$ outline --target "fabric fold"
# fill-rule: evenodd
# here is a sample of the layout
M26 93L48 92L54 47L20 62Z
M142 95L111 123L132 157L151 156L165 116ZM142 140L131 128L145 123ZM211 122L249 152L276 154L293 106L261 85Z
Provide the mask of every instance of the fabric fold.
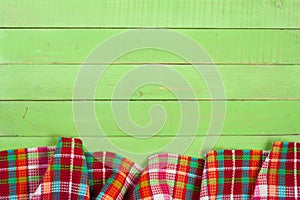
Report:
M275 142L270 153L263 164L263 165L258 176L257 183L255 189L254 200L291 200L300 199L300 143L286 142Z
M70 138L60 138L57 147L43 147L0 151L0 200L6 200L15 199L26 200L30 199L35 200L39 199L46 200L54 199L57 200L72 200L103 199L107 200L114 199L125 199L129 192L133 190L142 170L140 167L130 160L111 152L102 152L92 153L84 151L82 143L80 139Z
M104 200L111 200L115 199L119 200L124 199L127 194L132 191L135 184L137 182L142 170L140 167L133 162L121 156L111 152L97 152L95 153L86 153L87 161L88 165L90 182L91 194L91 199Z
M237 200L241 199L245 200L252 199L254 191L257 176L264 160L269 152L265 152L258 150L219 150L217 151L211 151L206 154L206 160L202 181L201 196L200 200L213 200L217 199L232 200L232 199Z
M60 139L55 151L55 153L52 157L49 163L41 183L35 192L31 197L30 200L51 199L71 199L86 200L90 199L89 187L88 180L88 172L81 140L73 138L64 138Z
M223 150L211 151L207 153L205 159L173 154L157 154L149 157L147 166L144 170L136 164L128 159L111 152L98 152L92 153L84 151L82 140L74 138L60 138L57 147L24 148L13 150L0 151L0 200L8 200L12 199L21 200L48 200L52 199L59 200L120 200L124 199L137 200L198 200L213 200L218 199L227 200L289 200L300 199L300 143L286 142L275 142L270 152L259 150Z
M170 200L195 199L199 199L200 195L201 184L201 180L202 172L204 164L204 160L187 156L183 156L174 154L159 154L151 156L148 160L148 164L141 176L137 186L135 188L130 200L137 200L141 199L146 200L161 200L159 199Z
M40 147L36 148L25 148L12 150L2 151L0 153L0 200L18 199L22 199L26 200L30 198L32 194L36 191L46 171L51 158L55 151L55 147Z

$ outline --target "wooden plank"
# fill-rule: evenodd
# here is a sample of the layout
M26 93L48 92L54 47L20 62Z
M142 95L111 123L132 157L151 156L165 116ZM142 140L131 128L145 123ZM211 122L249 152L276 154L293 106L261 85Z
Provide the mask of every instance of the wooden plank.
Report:
M146 139L141 139L129 137L114 137L108 139L117 147L115 148L107 144L107 139L97 137L91 138L87 137L83 138L83 142L93 140L98 144L86 146L88 151L112 151L122 155L128 157L144 167L147 157L156 153L163 152L163 147L169 144L174 137L154 137ZM277 141L296 142L300 142L300 137L296 135L293 136L289 135L267 136L244 136L241 135L237 136L221 136L212 150L225 149L249 149L270 150L273 142ZM57 138L55 137L45 136L47 137L0 137L0 150L3 150L19 148L25 148L43 146L56 146L57 142ZM184 149L174 149L169 151L169 153L182 154L196 157L200 157L200 148L204 140L204 136L199 137L189 138L192 142L190 146L187 146L186 152ZM143 153L143 156L135 156L134 153ZM185 152L178 152L181 150Z
M0 68L0 100L45 100L72 99L75 81L81 66L77 65L5 65ZM300 65L259 66L247 65L243 66L235 65L221 65L216 67L223 80L227 99L249 99L253 100L268 99L291 99L300 98ZM133 81L127 81L119 82L129 73L137 79L142 79L140 72L131 70L139 69L139 66L127 65L111 65L99 80L96 93L94 98L106 100L115 99L126 99L133 91L132 99L178 99L175 95L185 91L188 93L194 91L196 98L203 99L211 98L209 91L204 80L196 69L189 65L168 65L170 71L175 71L178 75L182 76L184 81L191 84L191 87L178 86L168 87L145 81L147 85L133 85ZM104 66L91 66L91 73L93 74L100 68L104 68ZM119 86L120 89L117 97L113 97L113 91L115 91L115 86ZM171 75L167 79L172 82L173 79L178 80L175 76ZM217 83L211 87L215 88L220 87ZM80 90L88 90L83 85ZM153 81L160 82L154 76ZM204 69L212 66L203 66Z
M244 1L238 0L208 0L204 1L186 0L103 0L99 1L95 0L79 1L66 0L62 1L58 0L45 0L41 1L21 0L1 0L0 5L0 26L5 27L156 27L175 28L179 27L192 28L288 28L299 28L300 22L299 8L300 4L299 0L267 0L263 1L259 0Z
M113 102L115 107L122 106L112 114L112 102L107 101L99 102L88 102L95 105L95 113L105 135L112 136L127 136L135 131L137 136L149 136L149 134L155 134L159 136L168 135L176 135L182 122L192 124L183 130L185 136L196 134L192 125L197 124L196 119L186 119L187 112L182 112L180 106L193 104L193 102L145 101L133 101L129 102L129 114L122 101ZM0 125L1 135L8 136L78 136L77 130L75 126L72 107L72 102L64 101L55 101L51 102L47 101L38 102L34 101L8 102L2 101L0 104ZM295 134L300 132L300 125L299 121L300 109L300 101L230 101L226 103L226 116L222 135L252 135L285 134ZM199 108L192 106L192 110L188 109L189 116L200 115L199 126L197 130L197 135L206 135L210 121L212 105L209 101L194 102ZM83 132L89 136L100 135L94 132L95 128L92 118L87 117L85 112L78 121L83 122L87 129ZM160 109L151 109L154 105L158 105L165 109L165 118L162 118L164 115ZM139 126L139 129L134 129L128 128L132 121ZM120 126L115 120L116 116L122 118L120 122L127 123ZM79 106L86 105L86 101L81 101ZM151 126L151 129L141 128ZM219 118L223 113L218 113Z
M296 30L176 30L194 40L206 50L214 62L220 64L300 64L300 32ZM2 29L0 32L0 63L27 63L25 64L38 63L50 64L57 63L82 63L93 49L107 39L115 35L125 31L120 29L90 30L71 30L67 29L53 30L36 30ZM143 49L126 54L117 59L114 63L133 63L137 64L144 63L187 63L187 61L179 56L171 53L156 49ZM99 60L93 61L93 63L102 62L99 54ZM185 45L178 41L181 47ZM121 42L117 44L125 46ZM113 46L117 49L117 45ZM202 61L207 63L207 60Z

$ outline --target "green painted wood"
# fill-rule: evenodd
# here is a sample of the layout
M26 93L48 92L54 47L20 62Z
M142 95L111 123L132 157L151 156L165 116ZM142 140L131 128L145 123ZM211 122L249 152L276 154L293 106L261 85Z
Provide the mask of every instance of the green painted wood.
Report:
M299 142L299 126L300 103L299 99L300 31L299 0L207 0L203 1L185 0L104 0L100 1L92 0L82 2L51 0L38 1L24 0L1 0L0 7L0 149L55 145L59 136L78 137L74 122L71 101L74 81L81 64L92 49L113 35L135 28L171 28L192 38L205 48L215 62L224 82L227 101L227 114L222 135L213 149L270 149L273 141L290 141ZM96 114L107 136L118 148L112 150L104 138L98 137L93 140L96 144L88 147L101 145L100 149L92 150L110 150L122 153L121 149L131 152L145 152L149 155L158 151L175 137L181 120L180 103L192 104L192 101L176 102L173 94L163 86L150 84L137 89L133 94L129 110L133 121L140 126L146 126L151 122L150 107L157 104L165 108L168 117L165 123L153 138L143 139L129 137L122 128L118 127L111 112L111 101L113 88L122 76L141 63L165 63L185 77L191 84L198 99L200 123L196 138L184 154L198 156L200 148L209 125L211 114L211 106L210 97L203 81L191 67L187 65L185 60L166 52L154 50L142 50L120 57L104 76L99 83L95 98ZM87 127L87 135L92 136L92 121L83 117ZM193 134L192 129L188 129L182 140L190 139ZM125 95L132 84L128 82L123 85ZM187 88L170 88L174 93L187 90ZM126 155L142 164L146 158L140 159ZM153 111L154 117L160 114ZM118 114L123 116L127 110ZM181 153L174 149L173 153ZM142 136L148 136L142 131Z
M224 64L300 64L300 32L297 30L176 30L179 32L193 39L204 47L215 63ZM82 63L92 50L102 42L116 34L125 31L120 29L82 30L66 29L56 30L36 30L2 29L0 32L0 63L43 63L47 64L60 63ZM152 49L145 49L126 54L118 59L115 63L186 63L186 61L178 56L164 51Z
M38 102L34 101L8 102L2 101L0 104L0 135L6 136L78 136L75 126L72 107L72 102L64 101L56 101L52 102L46 101ZM226 117L222 135L258 135L281 134L299 134L300 130L299 116L300 114L300 101L230 101L226 103ZM166 119L155 123L153 133L159 136L168 135L176 135L181 122L181 111L180 104L188 104L193 102L147 101L131 101L129 105L129 110L130 116L133 122L142 127L146 127L150 125L151 121L151 115L155 119L163 114L159 110L155 109L150 114L150 110L153 105L159 105L165 109ZM101 102L95 102L95 107L96 115L105 135L112 136L129 136L124 131L124 126L119 127L115 121L115 116L121 116L128 119L127 110L124 105L124 110L119 110L114 116L111 110L111 102L107 101ZM207 101L198 101L200 121L197 135L205 135L209 126L211 114L211 102ZM83 134L90 136L96 135L93 131L95 124L93 124L90 118L83 116L81 120L86 124L86 130ZM193 129L189 127L183 131L187 136L194 134ZM139 136L146 136L144 128L138 131ZM116 101L114 106L119 105L123 102ZM188 113L199 113L194 109ZM83 104L86 102L78 102Z
M39 100L72 99L75 80L81 67L80 65L5 65L0 68L0 86L0 100ZM219 65L217 68L223 80L227 99L270 99L274 100L279 99L293 99L300 98L300 65L257 66L251 65ZM186 91L194 91L197 98L202 99L211 98L205 82L199 73L190 65L169 65L169 71L173 70L180 75L192 86L191 88L179 87L172 87L168 88L161 85L149 83L137 88L131 82L127 81L119 83L123 76L129 75L129 73L133 74L137 79L141 78L139 73L132 71L140 66L124 65L111 65L105 72L99 81L95 97L97 99L124 99L133 92L132 99L177 99L174 94ZM118 84L121 88L121 92L117 98L113 98L113 91ZM105 66L92 66L91 73L96 70ZM87 88L81 87L82 92ZM206 68L212 66L202 66ZM218 87L217 84L212 87Z
M0 5L0 26L9 27L164 27L171 28L175 27L196 28L299 28L300 24L299 8L300 4L299 0L207 0L203 1L187 0L103 0L99 1L95 0L80 1L64 0L66 1L54 0L33 1L29 0L1 0Z
M83 139L83 141L88 141L88 144L92 144L89 141L94 139L95 143L86 147L88 151L113 151L129 158L137 162L142 165L144 165L148 156L161 152L163 147L171 142L174 137L154 137L146 139L141 139L130 137L120 137L108 138L112 144L116 145L116 149L109 145L108 145L106 139L97 137L93 138L87 138L89 137ZM273 142L277 141L296 142L300 142L300 137L296 135L280 135L276 136L221 136L212 150L223 149L249 149L270 150ZM0 150L20 148L26 148L42 146L54 146L58 143L56 137L45 136L47 137L0 137ZM186 151L180 153L191 156L200 157L200 148L204 140L204 136L200 137L190 138L193 141L190 146L187 146ZM132 153L144 153L144 158L138 157ZM179 153L175 148L173 151L169 151L169 153Z

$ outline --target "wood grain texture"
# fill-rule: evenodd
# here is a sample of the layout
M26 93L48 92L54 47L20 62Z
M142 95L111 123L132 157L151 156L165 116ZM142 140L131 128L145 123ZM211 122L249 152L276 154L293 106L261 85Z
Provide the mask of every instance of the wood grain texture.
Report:
M140 136L159 135L157 136L170 135L176 135L179 129L183 114L198 114L201 120L187 121L183 124L191 123L191 126L184 129L184 135L194 135L193 123L199 124L197 131L197 135L205 135L208 129L212 114L211 110L212 106L211 102L207 101L195 102L199 109L188 110L187 112L183 112L179 106L194 103L192 102L149 101L135 101L129 102L129 110L124 106L123 102L114 102L114 108L121 105L121 109L114 112L112 112L111 102L95 102L95 113L105 135L113 137L116 136L121 136L125 137L134 131ZM46 102L24 101L26 102L0 102L0 125L1 135L6 136L66 136L73 137L78 135L73 114L72 103L67 101L56 102ZM222 133L224 135L258 135L281 134L294 134L300 132L300 125L299 121L300 109L300 101L231 101L226 103L226 117ZM95 131L98 125L92 122L92 118L87 115L81 115L77 122L84 122L86 128L83 134L90 136L98 135ZM116 116L128 119L130 123L120 125L119 121L115 122ZM133 129L129 128L132 122L137 124L138 128ZM152 106L159 106L164 109L165 115L160 108L153 109ZM88 102L82 101L79 105L80 107ZM152 126L150 134L149 129L143 127ZM161 120L157 121L162 115L166 117ZM134 130L129 132L128 130Z
M216 67L223 80L227 100L236 99L255 100L300 99L300 65L257 66L251 65L221 65ZM0 67L0 86L0 100L57 100L72 99L75 86L76 79L81 66L77 65L4 65ZM140 69L140 66L128 65L111 65L106 70L103 76L99 77L96 93L93 99L105 100L116 99L125 99L132 93L131 98L136 100L167 99L179 99L174 95L183 92L195 92L195 97L199 99L209 99L211 96L204 80L197 70L191 65L170 65L166 66L170 72L173 71L182 77L180 80L190 83L191 87L177 86L179 87L169 87L148 82L140 87L133 85L133 80L129 80L120 82L125 76L132 76L138 79L142 78L140 72L132 70ZM98 68L104 68L104 66L90 66L91 73L97 73ZM116 86L121 87L117 97L112 96ZM171 80L176 79L175 75L171 75L165 78ZM212 87L216 88L221 86L216 83ZM86 89L83 85L80 90L85 91ZM203 68L210 68L213 66L203 66Z
M92 50L104 41L117 34L139 28L168 28L183 34L194 40L205 49L215 63L223 79L226 92L226 116L223 131L214 149L270 149L273 141L287 141L300 142L300 125L299 121L300 109L300 31L300 0L132 0L88 0L84 1L74 0L45 0L41 1L23 0L0 0L0 150L25 147L56 145L58 137L80 137L75 126L71 100L75 79L81 65ZM92 99L78 100L79 103L95 103L96 115L108 139L119 148L111 149L104 137L91 137L96 145L88 145L93 151L110 150L124 155L143 164L147 158L139 159L125 152L148 152L148 155L158 152L176 136L181 120L180 104L196 103L199 107L199 113L195 110L189 111L200 115L200 124L193 142L184 154L198 157L200 149L210 122L212 106L209 93L202 78L188 65L187 61L173 54L158 50L145 49L127 54L116 60L114 65L110 67L98 84L95 97L97 102ZM167 114L167 119L154 136L146 139L134 138L115 122L110 103L124 103L122 93L119 99L113 99L112 94L114 87L123 75L143 63L165 64L183 76L191 85L196 94L197 102L190 99L177 101L174 93L187 90L187 88L179 87L167 89L160 85L148 84L135 90L132 94L129 109L131 120L141 127L147 126L161 114L156 110L150 111L153 105L161 105ZM84 116L80 120L86 124L85 135L94 136L92 120ZM182 140L189 140L194 133L190 127L183 133ZM122 84L124 95L128 93L132 85L130 81ZM126 116L127 110L120 110L119 116ZM148 136L144 130L138 136ZM205 67L213 67L212 63L206 63ZM181 153L175 149L169 153ZM100 60L90 64L101 64ZM90 65L96 67L104 67L99 65Z
M144 166L148 156L158 153L164 153L163 148L171 142L174 136L169 137L154 137L147 139L142 139L126 137L120 137L108 138L112 145L113 144L119 147L118 151L111 145L108 144L106 138L92 137L94 138L87 137L82 140L86 146L87 151L97 152L98 151L111 151L116 152L131 159L141 165ZM277 141L296 142L300 142L300 136L282 135L277 135L275 136L220 136L217 141L213 149L213 150L224 149L247 149L270 150L273 142ZM0 137L0 150L20 148L26 148L42 146L57 146L57 137L45 136L47 137ZM168 153L182 154L196 157L200 157L200 148L204 141L204 135L199 137L195 137L193 142L188 146L187 146L185 151L181 148L185 152L180 152L175 148ZM144 157L133 156L135 155L132 153L143 153ZM88 145L92 139L96 143Z
M175 30L189 37L195 41L205 49L215 63L222 64L300 64L300 32L296 30ZM9 29L5 30L0 30L0 63L25 63L30 64L35 63L56 64L60 63L64 64L69 63L82 63L93 49L109 38L126 30L117 29L83 30L64 30L30 30ZM143 63L187 63L187 61L177 55L164 51L156 49L143 49L126 54L117 59L114 63L132 63L136 64ZM99 59L96 63L102 63L101 59L99 54ZM125 45L120 43L120 46ZM115 44L114 48L117 48Z
M300 24L299 8L300 4L299 0L205 0L201 1L195 0L105 0L86 0L88 1L70 0L61 1L59 0L45 0L41 1L21 0L1 0L0 7L0 26L5 27L105 27L146 27L185 28L299 28Z

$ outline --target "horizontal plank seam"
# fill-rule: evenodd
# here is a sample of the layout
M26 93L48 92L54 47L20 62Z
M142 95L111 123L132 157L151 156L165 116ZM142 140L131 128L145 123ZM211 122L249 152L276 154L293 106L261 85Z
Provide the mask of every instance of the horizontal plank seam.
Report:
M56 29L60 30L62 29L66 29L70 30L71 29L77 30L84 29L82 30L89 29L105 29L103 30L112 29L124 30L133 29L163 29L182 30L186 29L189 30L300 30L300 27L288 27L290 28L282 27L182 27L184 26L178 27L155 27L157 26L149 27L138 27L140 26L132 27L98 27L79 27L69 26L64 27L52 26L27 26L19 27L21 26L16 27L12 26L2 26L4 27L0 27L0 29L20 29L24 30L29 29L29 30L36 29Z
M0 99L0 102L74 102L72 101L79 102L85 102L83 101L92 102L103 102L118 101L122 102L126 101L130 101L151 102L167 102L167 101L171 102L188 101L221 101L300 101L300 98L238 98L218 99L202 98L198 98L196 99Z
M265 136L271 137L290 136L300 136L300 133L294 133L284 134L280 133L276 134L263 134L260 133L256 134L236 134L216 135L208 135L210 136L202 135L189 135L189 134L182 136L184 135L162 135L149 137L141 138L143 136L135 137L120 135L102 136L88 135L82 136L85 137L89 137L108 138L128 138L143 139L160 138L164 138L183 137L195 137L199 138L204 137L217 137L215 136L222 137L233 137L237 136L239 137L243 136L248 137L267 137ZM38 137L42 138L49 137L64 137L61 135L57 135L45 136L41 135L41 136L32 135L28 135L10 134L1 134L0 132L0 137ZM78 136L72 136L68 135L68 136L73 137L80 137Z
M250 66L300 66L300 63L222 63L218 62L214 63L197 63L177 62L173 62L175 63L169 62L126 62L106 63L93 63L73 62L47 62L43 63L39 62L35 63L27 62L13 62L9 63L0 63L0 67L15 65L17 66L20 65L24 66L25 65L33 66L38 65L71 65L69 66L76 65L96 65L94 66L103 65L139 65L154 64L171 65L181 66L183 67L192 65L190 64L201 65L209 65L207 66L216 65L222 65L241 66L239 65L245 66L249 65Z

